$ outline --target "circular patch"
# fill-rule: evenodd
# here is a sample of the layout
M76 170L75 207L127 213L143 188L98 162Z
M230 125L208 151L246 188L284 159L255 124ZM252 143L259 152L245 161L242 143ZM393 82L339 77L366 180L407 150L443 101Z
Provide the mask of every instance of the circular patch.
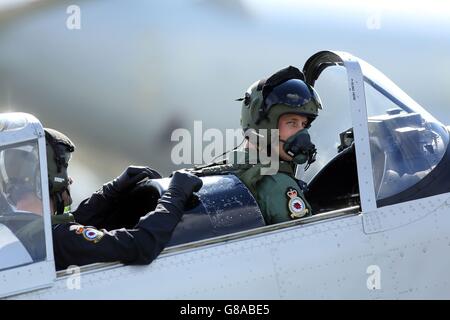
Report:
M291 212L296 213L298 213L305 209L305 205L301 198L297 197L292 199L289 202L289 204Z
M83 236L86 240L91 241L95 243L99 241L103 236L103 232L100 231L92 228L86 228L83 232Z
M291 215L292 218L299 218L304 216L307 212L307 210L304 201L299 197L295 197L290 199L288 205L289 209L292 214Z

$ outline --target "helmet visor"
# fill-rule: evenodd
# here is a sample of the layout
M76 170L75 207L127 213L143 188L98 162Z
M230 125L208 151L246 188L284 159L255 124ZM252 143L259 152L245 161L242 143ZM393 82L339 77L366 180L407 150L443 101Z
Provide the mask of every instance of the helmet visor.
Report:
M288 105L294 107L302 107L312 101L314 102L318 109L322 109L322 104L320 99L318 95L314 89L301 80L297 79L291 79L277 86L271 90L267 96L264 101L265 103L266 111L270 109L273 105L280 104Z
M61 143L57 143L55 147L57 155L59 157L59 161L61 161L60 165L62 165L65 167L67 167L69 162L70 161L72 156L72 152L67 146L67 145Z

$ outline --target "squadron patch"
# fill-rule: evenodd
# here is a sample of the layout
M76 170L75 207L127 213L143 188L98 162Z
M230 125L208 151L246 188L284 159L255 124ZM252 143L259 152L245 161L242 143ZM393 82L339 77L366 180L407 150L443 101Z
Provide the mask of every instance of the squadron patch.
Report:
M78 235L83 235L84 239L91 242L96 243L100 241L104 235L104 233L94 228L81 226L82 225L74 225L70 226L70 231L74 231Z
M288 208L291 214L290 215L291 219L295 219L300 218L304 216L308 213L308 209L306 207L305 203L302 198L298 197L298 194L296 190L292 188L288 188L287 193L286 193L289 199L288 206Z
M85 228L82 234L85 239L94 243L96 243L100 241L104 235L104 233L103 232L93 228Z

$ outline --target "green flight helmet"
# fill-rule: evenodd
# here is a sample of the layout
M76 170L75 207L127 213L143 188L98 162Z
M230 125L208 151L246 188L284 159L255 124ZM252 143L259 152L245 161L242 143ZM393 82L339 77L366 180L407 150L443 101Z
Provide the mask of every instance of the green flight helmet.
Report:
M254 129L258 135L263 135L259 129L267 129L270 136L270 129L277 129L279 117L284 114L298 114L308 117L308 128L317 116L319 109L322 109L322 104L320 98L314 88L305 82L304 74L298 69L292 66L290 66L275 73L267 79L257 81L251 85L245 94L244 98L238 100L242 101L241 120L241 126L245 134L250 129Z
M70 205L70 203L64 203L62 199L62 192L67 191L70 197L70 195L68 188L70 183L67 170L69 161L71 157L71 153L75 151L75 146L71 140L64 134L56 130L48 128L44 128L45 132L47 156L48 180L50 197L55 199L58 214L63 213L64 207L66 205Z

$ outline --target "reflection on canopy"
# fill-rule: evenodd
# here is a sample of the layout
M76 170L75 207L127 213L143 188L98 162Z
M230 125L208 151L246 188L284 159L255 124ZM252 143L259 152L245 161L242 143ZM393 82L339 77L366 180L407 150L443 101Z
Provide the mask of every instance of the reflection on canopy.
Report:
M449 135L445 127L390 80L379 71L362 60L359 60L364 77L365 84L366 104L369 117L368 122L375 191L377 200L384 199L399 193L416 184L430 173L442 159L446 152L449 140Z

